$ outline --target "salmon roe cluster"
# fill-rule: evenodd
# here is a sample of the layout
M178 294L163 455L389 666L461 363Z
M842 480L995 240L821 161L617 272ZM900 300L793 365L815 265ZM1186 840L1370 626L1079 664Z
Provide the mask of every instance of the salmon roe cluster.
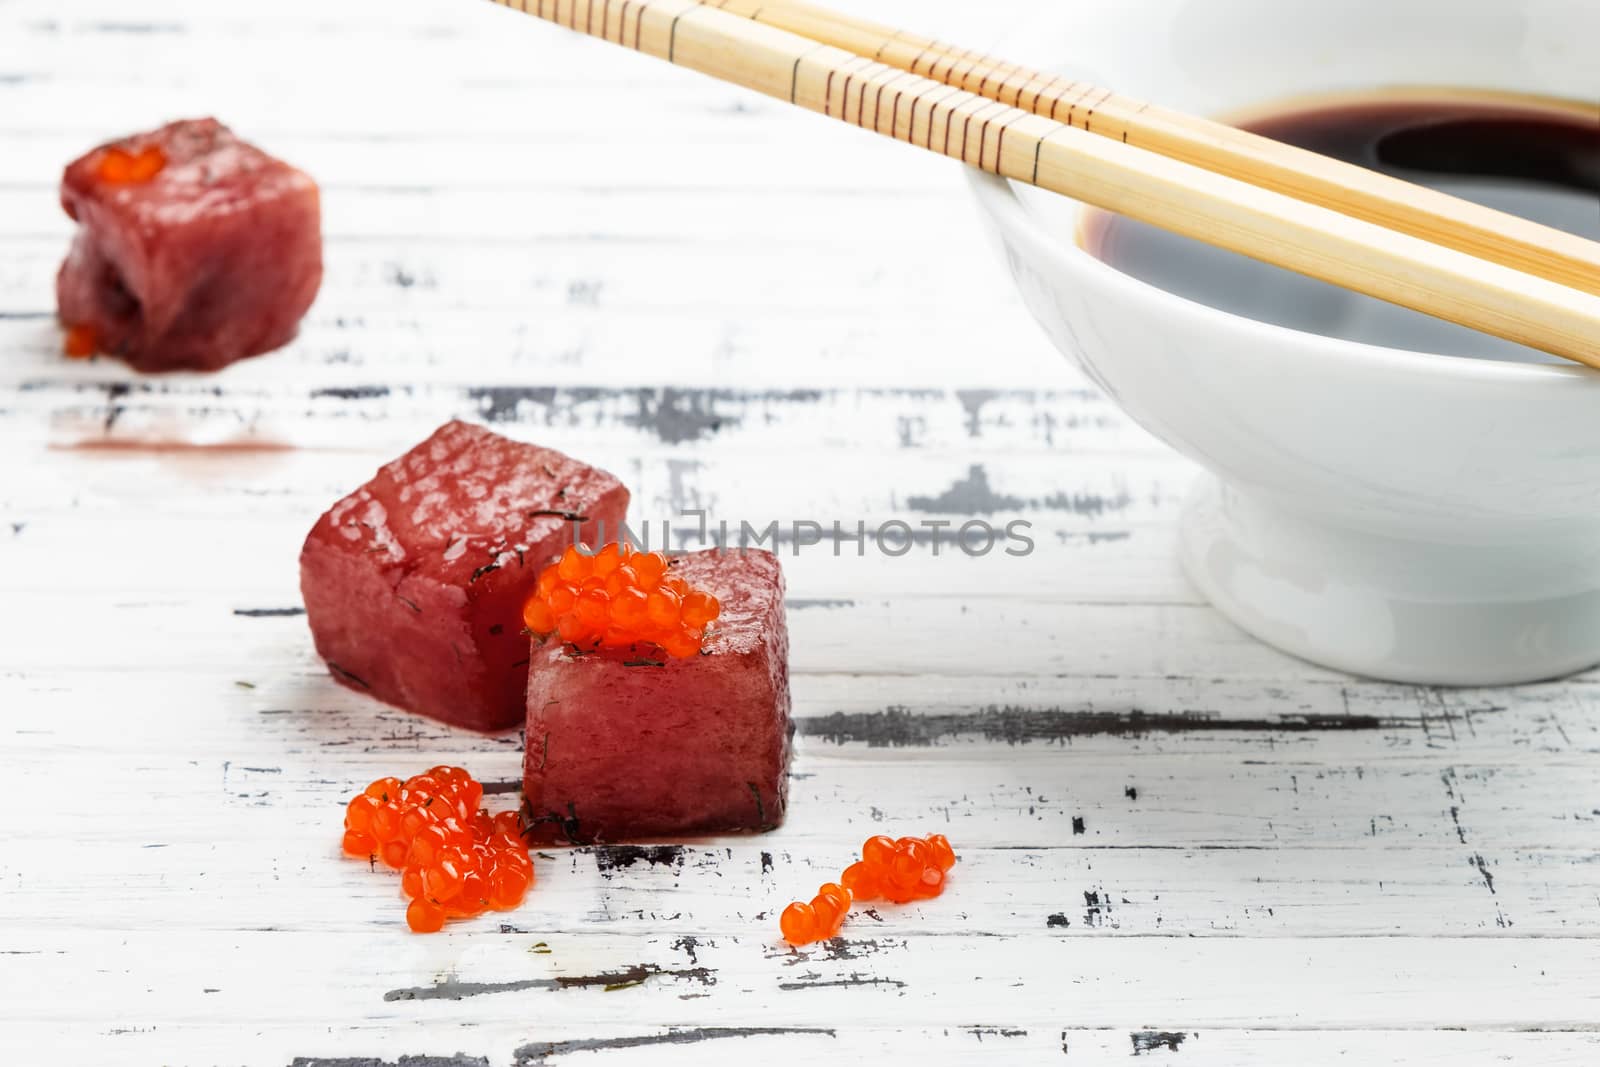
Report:
M135 184L149 181L164 169L167 161L164 152L156 145L148 145L135 154L116 146L106 149L100 160L97 170L98 180L111 184Z
M95 329L88 325L74 325L66 329L63 342L63 351L66 356L74 358L86 358L94 355L98 350L98 341Z
M569 546L559 561L541 571L534 594L525 602L523 616L527 629L543 638L555 633L564 642L583 648L619 648L642 643L654 644L673 657L689 657L700 652L707 626L721 614L718 599L669 573L670 563L662 553L641 551L613 542L591 555L581 546Z
M780 917L780 931L785 940L794 945L804 944L833 937L837 934L853 901L850 891L837 883L824 883L809 904L797 900L786 907Z
M862 859L846 868L838 883L825 883L810 904L796 901L786 907L780 917L780 932L785 940L795 946L835 937L853 902L883 898L898 904L941 895L947 874L957 859L945 835L933 834L924 838L875 836L863 843Z
M478 805L483 793L482 786L460 767L438 766L404 781L393 777L378 779L348 803L342 849L349 855L378 860L402 871L401 888L410 902L405 916L410 929L420 933L440 931L446 919L476 916L488 910L510 910L519 906L535 878L518 813L509 811L491 816Z
M932 834L925 838L903 837L896 840L880 835L869 839L863 844L861 860L850 865L842 874L841 881L860 900L884 899L897 903L934 897L942 893L947 873L954 864L956 857L947 839L942 834Z

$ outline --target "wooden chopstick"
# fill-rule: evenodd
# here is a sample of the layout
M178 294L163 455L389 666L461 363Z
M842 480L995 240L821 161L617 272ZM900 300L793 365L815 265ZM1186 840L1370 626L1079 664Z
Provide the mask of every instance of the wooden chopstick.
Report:
M1600 297L1108 138L947 85L836 47L690 0L494 0L507 6L1005 176L1069 196L1235 252L1600 368Z
M892 66L1173 158L1594 294L1600 294L1600 244L1566 232L1213 121L1155 106L1101 89L879 25L798 0L702 0L709 5L865 56Z

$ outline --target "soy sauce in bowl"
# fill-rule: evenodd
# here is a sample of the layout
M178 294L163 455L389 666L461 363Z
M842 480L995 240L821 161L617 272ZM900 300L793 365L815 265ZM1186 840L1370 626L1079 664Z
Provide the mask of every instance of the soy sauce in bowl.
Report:
M1241 128L1600 241L1600 107L1559 100L1469 91L1416 91L1302 99L1231 120ZM1092 210L1085 215L1079 241L1092 254L1125 273L1183 297L1256 320L1357 342L1502 360L1562 362L1549 355L1184 238L1125 217Z

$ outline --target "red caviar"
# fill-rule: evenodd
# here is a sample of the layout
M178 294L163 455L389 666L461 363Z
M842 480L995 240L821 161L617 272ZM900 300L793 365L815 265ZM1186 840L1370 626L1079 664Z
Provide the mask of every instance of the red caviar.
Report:
M957 859L945 835L933 834L925 838L903 837L896 840L881 836L869 839L863 846L861 861L850 866L843 874L842 881L858 899L885 899L897 903L937 896L942 892L946 875Z
M98 339L95 329L88 325L76 325L66 328L63 344L63 351L66 356L74 358L84 358L92 356L98 351Z
M642 643L652 644L673 657L690 657L700 652L708 626L720 615L720 602L707 592L690 588L684 580L670 574L668 561L663 554L636 550L615 542L590 555L580 546L570 546L558 561L542 570L534 592L524 604L523 618L528 630L543 637L558 633L562 641L583 647L619 648Z
M780 930L784 939L795 946L836 936L852 903L850 891L835 883L827 883L822 886L809 904L796 901L787 906L780 917Z
M925 838L903 837L897 840L882 836L871 837L863 844L861 860L846 867L838 883L824 884L810 903L792 902L780 916L780 933L789 944L800 945L835 936L853 902L883 898L898 903L941 895L948 872L957 859L945 835L933 834Z
M476 916L489 909L510 910L520 905L535 876L517 813L504 811L492 817L478 806L483 787L461 768L440 766L404 781L393 777L376 780L347 804L342 845L344 852L402 870L401 889L410 900L405 918L414 932L436 932L447 919Z
M148 145L136 153L114 146L106 149L100 160L96 173L99 180L112 184L133 184L147 182L156 176L166 166L166 158L162 150L154 145Z

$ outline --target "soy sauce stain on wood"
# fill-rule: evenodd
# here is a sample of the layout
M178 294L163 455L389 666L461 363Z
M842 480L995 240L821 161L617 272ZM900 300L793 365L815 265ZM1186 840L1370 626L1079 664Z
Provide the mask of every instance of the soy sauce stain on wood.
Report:
M666 1045L687 1045L716 1040L768 1037L812 1036L834 1038L837 1032L831 1028L799 1027L694 1027L670 1029L662 1033L634 1036L581 1039L527 1044L515 1049L512 1062L513 1067L542 1067L557 1058L563 1058L572 1053L642 1048Z
M89 439L49 444L49 449L70 452L106 453L176 457L187 455L245 455L269 453L288 453L294 451L294 446L278 441L255 439L208 442L100 436ZM113 425L128 409L119 405L112 409L102 427L104 433L109 434Z

